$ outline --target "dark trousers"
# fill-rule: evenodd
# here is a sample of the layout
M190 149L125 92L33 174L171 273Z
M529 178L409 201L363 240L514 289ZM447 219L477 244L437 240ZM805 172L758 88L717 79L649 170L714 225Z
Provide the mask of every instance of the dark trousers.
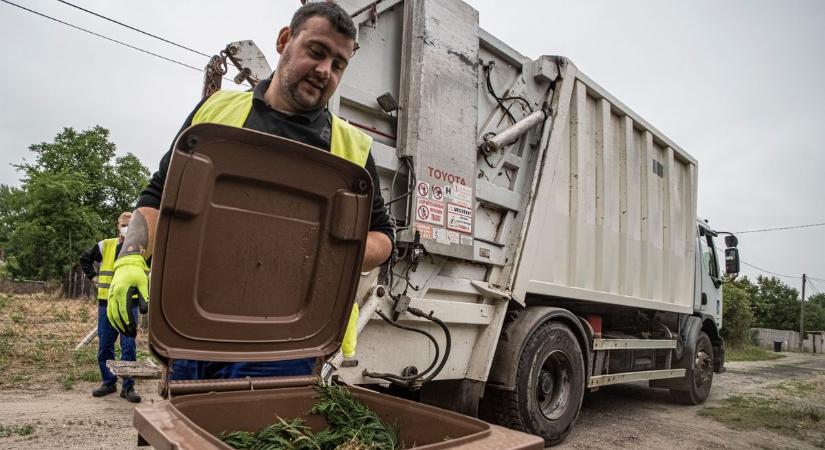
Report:
M109 322L107 316L107 309L105 304L99 304L98 309L98 337L99 343L97 357L102 378L103 384L112 385L117 382L117 376L112 373L106 366L106 361L115 359L114 345L120 335L121 360L126 361L136 361L136 344L134 338L121 335ZM128 389L134 385L134 381L130 378L123 378L123 389ZM138 308L135 306L133 317L139 318Z
M189 360L173 360L171 380L179 380L222 379L233 378L279 376L289 376L312 375L315 364L315 357L295 360L268 362L242 362L232 363Z

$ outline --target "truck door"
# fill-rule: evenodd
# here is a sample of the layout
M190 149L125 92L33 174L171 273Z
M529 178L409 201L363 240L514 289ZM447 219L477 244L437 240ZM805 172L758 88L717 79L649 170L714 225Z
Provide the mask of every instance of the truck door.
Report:
M698 239L699 241L699 258L701 258L701 291L698 308L702 313L713 315L716 320L717 326L721 326L722 320L721 275L718 258L714 243L714 232L700 226Z

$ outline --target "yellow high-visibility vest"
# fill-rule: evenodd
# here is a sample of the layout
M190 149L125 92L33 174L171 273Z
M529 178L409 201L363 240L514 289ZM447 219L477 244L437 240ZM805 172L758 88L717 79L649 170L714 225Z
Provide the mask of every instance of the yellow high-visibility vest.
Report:
M211 95L196 112L192 120L192 125L203 123L214 123L241 128L252 110L253 93L227 90L221 90ZM372 143L372 138L368 135L332 113L330 153L363 167L366 163Z
M195 113L192 120L192 125L204 123L213 123L242 128L252 109L253 93L227 90L222 90L212 94ZM363 167L366 165L373 139L368 135L332 113L330 153ZM356 302L349 317L341 349L345 357L350 357L354 356L357 343L357 325L359 310Z
M110 238L100 242L102 257L98 272L97 291L97 299L106 301L108 297L108 293L113 273L113 268L116 257L116 250L118 242L118 238Z

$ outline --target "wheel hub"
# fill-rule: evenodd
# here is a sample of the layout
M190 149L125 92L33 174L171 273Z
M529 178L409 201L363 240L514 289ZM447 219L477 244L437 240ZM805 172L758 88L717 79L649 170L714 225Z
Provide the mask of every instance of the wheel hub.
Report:
M535 388L535 394L537 402L542 413L547 419L555 420L561 417L570 401L572 390L572 365L565 353L557 350L550 353L540 367Z
M554 384L552 374L546 371L542 371L540 377L539 385L541 390L543 394L548 395L552 392Z
M695 380L698 386L702 386L710 380L711 372L712 368L711 367L710 356L703 350L699 350L697 354L695 362Z

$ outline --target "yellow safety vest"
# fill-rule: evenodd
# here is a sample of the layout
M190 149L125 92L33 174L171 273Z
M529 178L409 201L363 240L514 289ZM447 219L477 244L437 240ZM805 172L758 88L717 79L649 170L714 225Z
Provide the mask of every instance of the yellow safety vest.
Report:
M253 93L227 90L222 90L212 94L195 113L192 120L192 125L204 123L213 123L242 128L252 109ZM372 144L372 138L368 135L331 113L332 118L331 131L330 153L363 167L365 166ZM346 358L354 356L357 340L357 333L356 329L359 313L358 303L355 303L351 312L342 344L342 352Z
M101 246L102 259L99 267L97 287L97 299L106 301L108 297L108 293L113 273L113 268L116 257L116 250L118 242L118 238L103 239L100 244Z
M252 108L253 92L222 90L211 95L196 112L192 120L192 125L203 123L214 123L242 128ZM372 143L372 138L368 135L345 121L332 114L330 153L363 167L366 163Z

